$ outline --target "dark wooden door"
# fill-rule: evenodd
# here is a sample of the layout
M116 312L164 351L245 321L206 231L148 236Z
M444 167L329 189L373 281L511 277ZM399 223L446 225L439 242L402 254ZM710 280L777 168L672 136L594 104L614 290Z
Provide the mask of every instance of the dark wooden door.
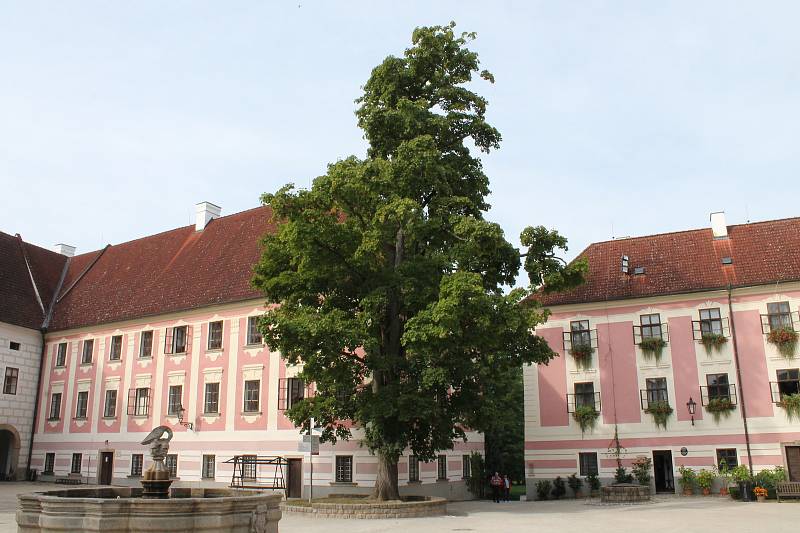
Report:
M288 477L286 485L287 489L287 498L302 498L302 484L303 480L302 465L302 459L288 459L288 466L287 471Z
M790 481L800 482L800 446L787 446L786 449L788 473Z
M672 454L671 450L653 450L653 464L655 487L657 493L674 493L674 480Z
M112 481L113 469L113 452L101 452L101 463L99 481L100 485L110 485Z

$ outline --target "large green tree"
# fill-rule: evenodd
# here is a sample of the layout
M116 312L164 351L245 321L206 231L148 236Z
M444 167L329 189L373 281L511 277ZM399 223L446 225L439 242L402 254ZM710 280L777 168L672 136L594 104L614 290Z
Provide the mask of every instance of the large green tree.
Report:
M351 438L351 420L364 445L379 458L375 498L398 499L397 460L408 448L422 460L433 460L439 451L452 448L454 439L465 439L467 428L484 429L500 407L489 390L498 373L532 362L545 363L555 355L532 331L547 315L529 297L530 291L544 284L551 290L578 284L586 268L582 263L567 265L555 255L567 242L557 232L538 227L525 229L521 236L524 254L507 241L499 225L485 220L489 182L475 151L488 152L499 145L501 134L485 120L487 101L468 86L476 74L492 83L492 74L479 70L478 56L466 46L475 34L456 34L451 25L417 28L403 57L389 56L373 70L358 101L357 120L370 146L364 159L353 156L329 165L326 174L316 178L310 190L296 190L291 184L262 197L278 223L277 231L264 237L264 250L253 281L271 303L280 303L264 314L260 327L268 345L280 351L290 364L303 364L301 378L316 385L316 395L293 406L286 414L307 431L311 417L323 427L322 441ZM510 290L523 264L529 275L530 287Z

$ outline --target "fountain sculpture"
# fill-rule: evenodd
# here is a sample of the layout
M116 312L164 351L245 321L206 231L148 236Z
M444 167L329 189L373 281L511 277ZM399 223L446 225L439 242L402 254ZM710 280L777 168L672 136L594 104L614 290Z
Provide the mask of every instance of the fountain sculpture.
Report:
M19 508L16 516L19 532L48 532L79 531L115 533L166 531L173 533L208 532L277 533L281 513L279 506L282 496L278 493L222 488L199 488L185 487L171 488L170 472L164 463L173 434L168 426L158 426L142 441L142 445L149 445L153 463L143 474L142 488L124 487L102 487L48 491L19 495Z

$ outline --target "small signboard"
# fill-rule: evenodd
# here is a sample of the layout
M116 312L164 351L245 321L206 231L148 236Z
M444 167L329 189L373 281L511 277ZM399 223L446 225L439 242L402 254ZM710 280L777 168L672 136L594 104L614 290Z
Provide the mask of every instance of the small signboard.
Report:
M687 456L688 454L688 450L686 447L682 447L680 450L681 455L683 456Z
M311 455L319 455L319 448L320 440L319 436L315 435L303 435L303 441L299 445L298 451L306 453L311 453Z

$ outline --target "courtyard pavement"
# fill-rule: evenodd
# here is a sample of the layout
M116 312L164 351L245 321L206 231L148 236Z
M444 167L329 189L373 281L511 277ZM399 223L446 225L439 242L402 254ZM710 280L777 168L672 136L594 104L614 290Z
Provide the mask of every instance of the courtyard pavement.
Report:
M712 497L658 497L654 503L631 506L606 506L582 501L568 500L545 502L513 502L498 504L487 502L461 502L448 504L448 517L383 520L348 520L307 518L299 515L284 514L280 524L280 533L418 533L461 532L516 533L542 532L619 533L635 532L650 533L706 533L713 531L728 533L797 533L800 529L800 502L739 503L728 498ZM40 483L0 483L0 533L15 532L16 494L65 487Z

